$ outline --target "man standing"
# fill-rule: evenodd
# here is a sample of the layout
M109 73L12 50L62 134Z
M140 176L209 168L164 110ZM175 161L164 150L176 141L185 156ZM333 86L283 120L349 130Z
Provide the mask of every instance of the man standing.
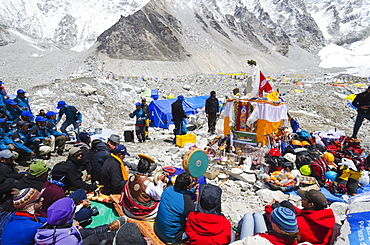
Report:
M206 117L208 118L208 132L211 132L209 133L213 134L215 133L216 121L218 115L219 117L219 102L217 98L216 97L216 93L215 91L211 91L210 96L206 101L205 108Z
M369 120L370 120L370 86L369 86L366 91L359 94L356 97L352 103L357 109L357 115L353 130L353 134L352 134L351 138L357 138L357 134L365 118Z
M145 130L145 136L146 140L149 140L149 132L148 128L149 130L150 117L150 113L148 105L145 97L143 97L142 100L142 108L147 117L147 119L145 121L145 127L144 132Z
M183 108L182 102L184 101L184 97L183 95L179 95L177 100L171 105L172 121L174 122L175 126L174 133L175 137L174 139L174 143L176 143L176 135L181 135L182 133L182 127L183 119L188 117L185 112Z
M56 124L58 124L64 114L66 115L66 118L61 127L61 132L66 134L67 136L68 134L66 130L68 126L72 124L74 128L74 130L77 130L77 141L79 141L78 137L79 131L79 126L81 125L82 121L82 114L77 110L75 106L67 105L65 101L59 101L56 108L59 109L59 113L57 118L56 120Z
M145 134L145 121L148 117L149 116L145 114L141 104L142 103L138 102L134 105L136 106L136 110L128 115L132 118L136 116L136 120L135 129L137 137L140 143L143 142L145 142L146 139Z

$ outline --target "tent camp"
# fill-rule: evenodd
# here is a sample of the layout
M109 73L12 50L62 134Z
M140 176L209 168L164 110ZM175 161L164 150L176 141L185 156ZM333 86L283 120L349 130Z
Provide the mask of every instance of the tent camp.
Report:
M177 98L174 99L154 100L149 104L150 118L151 122L149 127L157 127L161 128L168 129L170 124L173 124L172 117L171 108L171 104L175 102ZM199 112L199 109L205 107L205 101L209 98L209 94L204 96L186 97L183 103L184 110L187 115L196 114Z

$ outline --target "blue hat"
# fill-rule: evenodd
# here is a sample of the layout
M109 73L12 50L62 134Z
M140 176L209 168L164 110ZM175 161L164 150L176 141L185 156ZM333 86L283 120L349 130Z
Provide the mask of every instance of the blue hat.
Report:
M33 115L30 111L26 110L27 111L23 111L21 114L21 116L33 117Z
M86 132L80 132L82 133L78 133L80 134L78 135L81 141L87 143L90 137L90 136L91 135Z
M18 93L25 93L27 92L22 89L18 89L17 92Z
M116 153L123 153L127 155L127 156L131 156L130 155L127 151L126 147L123 145L117 145L115 149L113 149L113 152Z
M0 80L0 84L3 84L2 80L1 82Z
M42 116L37 116L35 120L37 122L42 122L47 121L47 118L46 118Z
M179 101L184 101L184 96L183 95L179 95L178 98Z
M65 101L59 101L56 108L59 109L60 109L66 106L67 105Z
M143 105L139 102L138 102L134 105L138 106L142 106Z
M15 154L10 151L11 150L5 149L7 150L0 151L0 158L8 159L15 155Z
M8 99L4 102L7 104L13 105L17 105L17 104L14 100L10 99Z
M66 197L58 200L51 205L47 210L48 221L47 222L48 224L53 226L56 225L62 225L68 222L73 219L75 212L76 207L74 201L70 198Z
M3 122L7 121L6 120L6 118L0 118L0 123Z
M59 113L52 111L48 111L45 115L48 117L54 116L55 115Z
M280 229L288 233L294 233L298 230L297 219L296 221L296 216L293 212L293 211L288 208L283 207L279 207L274 209L272 213L270 218L272 223L276 224Z

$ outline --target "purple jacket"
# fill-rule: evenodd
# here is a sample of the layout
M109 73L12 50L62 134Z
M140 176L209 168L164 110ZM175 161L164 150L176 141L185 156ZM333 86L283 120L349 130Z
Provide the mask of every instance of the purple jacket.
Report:
M35 236L35 244L38 245L66 245L64 244L73 245L82 245L82 242L83 243L81 234L75 226L72 226L68 228L57 228L55 231L55 237L54 234L54 229L45 229L39 228ZM55 242L54 244L53 238L54 236L55 238Z

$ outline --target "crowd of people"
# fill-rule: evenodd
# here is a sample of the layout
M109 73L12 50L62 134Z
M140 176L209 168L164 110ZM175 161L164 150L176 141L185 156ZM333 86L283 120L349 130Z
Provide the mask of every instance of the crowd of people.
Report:
M153 158L139 153L139 164L131 164L123 160L130 156L119 135L113 134L105 141L94 139L86 132L78 132L82 121L82 114L73 106L59 100L56 107L59 112L41 110L37 116L33 115L24 90L18 90L16 99L9 99L4 88L0 86L0 105L2 109L0 116L0 185L0 211L7 213L7 219L1 238L1 244L151 244L150 240L142 234L136 225L128 222L128 218L149 221L154 221L154 230L159 239L168 244L264 244L298 244L298 242L309 242L313 244L329 244L335 222L333 211L327 208L327 200L323 194L314 190L299 192L302 199L302 210L285 201L266 206L264 214L246 214L235 229L222 213L221 208L222 191L220 187L209 184L200 185L189 173L182 171L173 179L168 178L169 172L163 171L153 177L149 177L157 167ZM125 215L121 216L114 222L92 228L85 228L91 223L94 216L100 215L98 209L86 198L89 192L120 196L119 202ZM147 128L149 117L146 100L136 104L136 110L130 114L131 119L136 116L136 134L140 142L144 142L148 137ZM215 124L221 108L213 90L205 106L210 134L215 133ZM71 124L77 132L76 142L68 151L65 161L59 162L51 170L44 161L53 156L65 154L65 144L70 139L66 129ZM176 126L175 135L182 135L183 119L187 117L182 107L183 96L179 96L176 102L172 104L173 120ZM17 172L16 164L28 167L28 172ZM65 117L59 132L57 127L61 120Z

